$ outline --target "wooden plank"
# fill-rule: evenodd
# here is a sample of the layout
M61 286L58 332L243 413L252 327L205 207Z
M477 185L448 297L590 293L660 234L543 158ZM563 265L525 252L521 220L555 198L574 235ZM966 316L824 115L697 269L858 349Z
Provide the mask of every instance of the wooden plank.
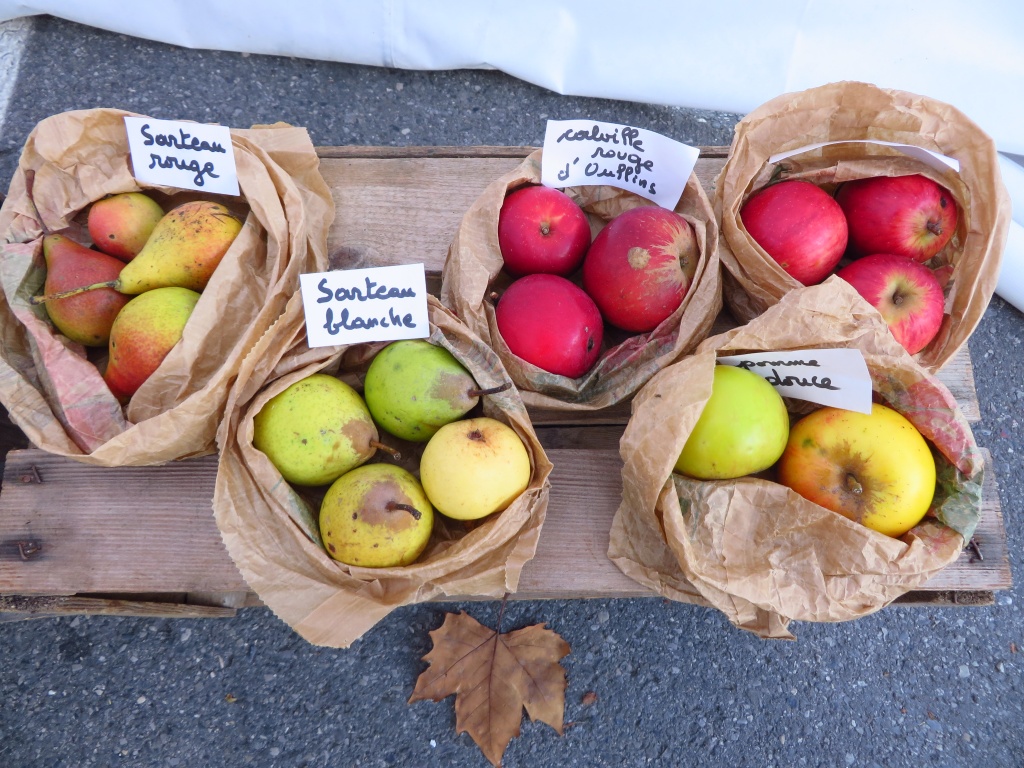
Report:
M98 468L32 449L8 454L0 503L0 595L69 595L80 593L185 592L239 593L249 591L222 544L210 510L217 460L212 456L155 467ZM548 516L535 559L525 567L516 599L628 597L650 594L623 575L606 557L610 524L621 495L621 465L613 430L599 430L586 447L552 448L547 451L555 467ZM925 585L924 590L990 591L1010 588L1012 584L1002 516L994 477L988 472L982 521L977 535L984 561L968 552ZM22 482L22 478L34 477L33 466L43 482ZM586 440L591 427L579 432L579 440Z
M84 597L80 596L14 597L0 596L0 623L16 620L72 615L139 616L157 618L231 618L237 614L235 608L183 604L171 602L154 602L134 600Z

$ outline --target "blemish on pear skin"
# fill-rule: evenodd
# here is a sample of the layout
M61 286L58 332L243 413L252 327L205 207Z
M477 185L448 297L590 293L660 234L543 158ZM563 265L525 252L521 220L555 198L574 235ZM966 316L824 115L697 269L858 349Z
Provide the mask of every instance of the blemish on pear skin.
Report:
M396 510L387 510L388 503L396 503L414 506L414 502L402 490L398 483L389 480L385 482L377 483L366 495L360 508L363 523L367 525L380 526L394 531L398 533L416 525L416 520L408 511L400 509Z
M336 548L334 544L332 543L328 543L328 548L332 553L336 552Z

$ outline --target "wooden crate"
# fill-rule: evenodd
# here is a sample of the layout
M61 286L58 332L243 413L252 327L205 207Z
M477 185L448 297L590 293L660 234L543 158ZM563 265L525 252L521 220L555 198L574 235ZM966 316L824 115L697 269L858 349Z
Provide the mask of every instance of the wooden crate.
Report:
M211 512L217 458L212 456L148 468L97 468L30 448L7 453L0 502L0 611L10 619L72 612L164 616L230 616L240 606L258 604L224 549ZM338 211L328 242L332 266L355 267L424 262L435 292L448 246L466 209L492 180L514 168L533 148L523 147L422 148L320 147L322 174L333 192ZM515 599L641 597L653 594L623 575L606 557L609 527L621 494L621 462L616 449L630 410L627 403L597 413L530 412L554 468L548 516L535 559L525 566ZM994 475L988 462L982 518L973 547L918 590L902 597L901 604L990 605L994 592L1012 586L1005 534ZM966 347L940 374L971 422L981 419L971 362ZM709 193L725 160L727 148L703 148L695 173ZM1 439L12 441L10 429L0 431Z

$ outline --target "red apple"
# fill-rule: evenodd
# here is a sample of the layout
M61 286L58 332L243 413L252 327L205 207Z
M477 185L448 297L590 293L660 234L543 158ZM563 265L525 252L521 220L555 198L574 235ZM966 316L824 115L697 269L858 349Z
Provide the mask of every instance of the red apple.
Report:
M603 332L601 315L593 300L579 287L565 278L548 274L535 274L523 277L513 282L500 298L496 310L498 330L512 354L546 371L571 378L579 378L592 367L600 354Z
M841 208L829 194L812 183L802 180L787 180L764 187L745 202L739 212L743 225L752 238L792 277L804 285L817 284L830 274L842 257L847 245L847 224Z
M582 279L583 288L593 299L608 322L624 330L632 332L648 332L656 327L679 307L690 288L697 266L699 249L692 227L684 218L672 211L654 206L640 206L626 211L613 218L595 238L584 260Z
M852 285L860 295L879 311L896 340L911 354L915 354L925 347L938 333L944 314L944 295L939 281L929 268L909 257L892 254L873 254L856 260L835 273Z
M949 191L921 174L895 177L872 177L844 183L837 192L836 200L844 212L848 224L851 255L858 256L876 253L900 254L924 263L936 255L952 237L957 225L957 205Z
M591 242L590 226L587 217L579 206L564 193L556 189L540 186L528 186L516 190L506 197L499 214L498 239L505 269L515 277L535 273L546 273L568 276L578 268Z

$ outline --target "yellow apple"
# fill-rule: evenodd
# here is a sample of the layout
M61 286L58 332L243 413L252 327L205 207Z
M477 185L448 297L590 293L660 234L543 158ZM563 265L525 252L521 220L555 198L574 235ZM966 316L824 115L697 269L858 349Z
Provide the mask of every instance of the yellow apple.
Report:
M488 416L453 422L441 427L427 443L420 461L420 478L427 496L438 511L449 517L462 520L475 520L505 509L528 487L531 476L530 457L522 441L512 428Z
M407 565L415 561L427 546L433 526L433 510L420 484L410 472L398 466L387 464L367 464L356 468L341 476L330 486L321 504L319 524L324 546L332 558L349 565L365 567L393 567Z
M716 365L711 395L685 444L675 465L676 470L693 478L705 480L731 479L759 472L772 466L785 449L789 432L789 419L785 403L773 386L756 373L728 365Z
M935 462L927 442L910 421L894 410L874 403L870 415L836 408L822 408L804 417L794 425L778 468L779 481L809 500L886 535L898 537L919 523L929 509L935 492L936 478Z

